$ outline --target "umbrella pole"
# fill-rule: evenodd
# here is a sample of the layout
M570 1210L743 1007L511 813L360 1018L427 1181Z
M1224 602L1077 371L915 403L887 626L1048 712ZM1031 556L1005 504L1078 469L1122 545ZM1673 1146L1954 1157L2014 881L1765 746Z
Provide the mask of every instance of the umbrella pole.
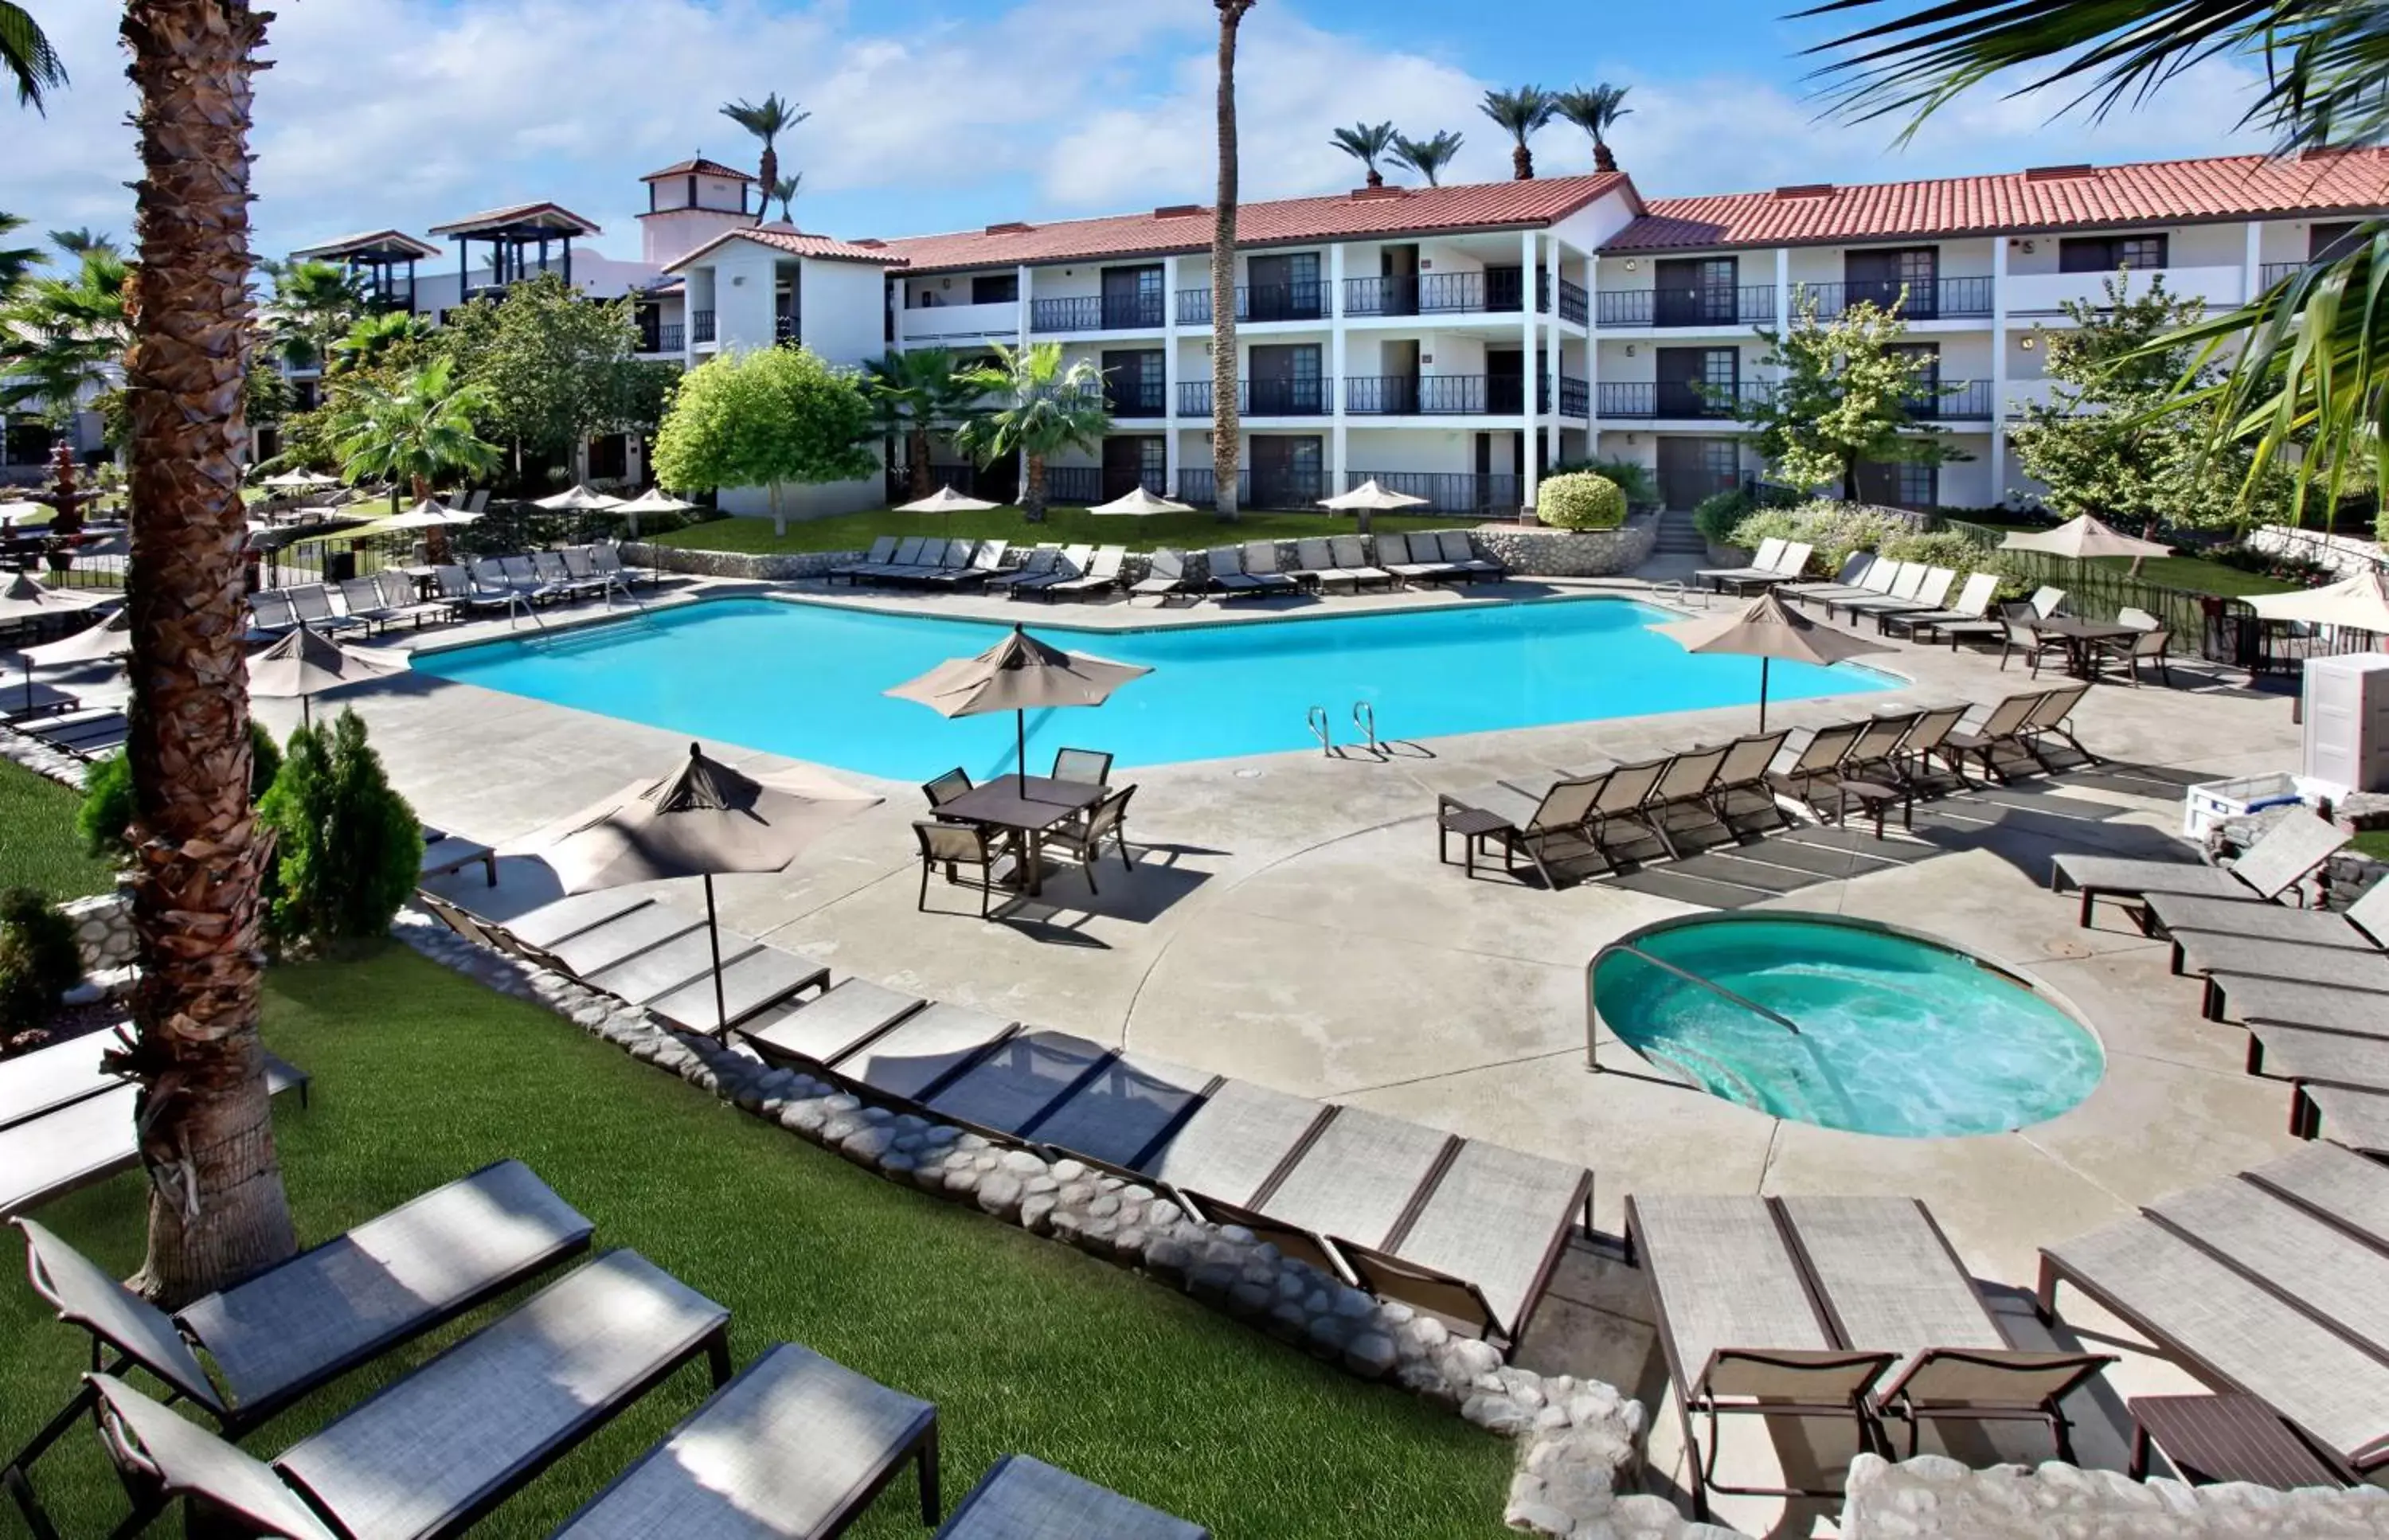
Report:
M1025 710L1016 710L1016 771L1020 794L1025 797L1026 791L1025 719Z
M726 1009L712 876L709 872L703 878L707 903L709 933L711 953L714 988L717 1003L717 1036L726 1039Z
M307 694L302 694L300 697L301 701L302 724L302 731L311 727L309 705L310 699Z
M1763 733L1766 730L1767 705L1769 685L1769 674L1772 660L1762 655L1761 664L1761 685L1758 703L1758 731Z

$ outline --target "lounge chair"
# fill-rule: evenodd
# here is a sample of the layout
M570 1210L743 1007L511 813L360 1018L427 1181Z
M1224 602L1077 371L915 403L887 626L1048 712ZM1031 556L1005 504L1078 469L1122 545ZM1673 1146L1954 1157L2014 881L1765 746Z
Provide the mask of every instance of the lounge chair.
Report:
M1882 605L1896 608L1912 604L1928 570L1924 564L1894 561L1887 586L1881 592L1870 592L1859 594L1823 599L1829 617L1838 609L1855 616L1859 608Z
M1857 780L1897 783L1901 781L1901 757L1904 745L1923 714L1912 709L1877 713L1862 720L1860 733L1852 741L1836 767L1836 780Z
M2389 952L2378 948L2256 938L2233 933L2184 930L2171 934L2177 972L2205 975L2209 980L2202 1013L2209 1020L2223 1021L2222 1003L2230 991L2230 980L2242 978L2284 980L2342 990L2389 992ZM2383 1001L2382 1031L2389 1036L2389 1001ZM2281 910L2286 915L2326 919L2311 910Z
M1009 1139L1027 1137L1045 1115L1108 1062L1112 1050L1067 1033L1040 1029L1010 1034L924 1102L930 1114L988 1136Z
M936 1540L1208 1540L1209 1531L1023 1455L1007 1455L991 1469L937 1533Z
M338 585L346 617L363 623L368 635L377 630L386 630L393 622L405 617L402 612L385 603L375 579L368 577L345 579Z
M528 554L533 578L540 586L566 601L593 596L602 591L603 584L595 579L594 572L576 578L564 561L560 551L543 550Z
M342 631L369 631L369 623L363 619L336 614L331 607L327 588L321 584L310 584L285 590L297 620L309 628L326 634L336 634Z
M2145 894L2141 903L2153 930L2174 942L2172 971L2178 974L2194 966L2189 953L2204 950L2209 937L2226 937L2238 947L2293 946L2301 956L2306 948L2320 947L2365 952L2389 949L2389 881L2378 881L2343 912L2285 908L2255 897L2215 897L2157 893Z
M1009 545L1005 541L992 540L979 542L969 554L966 562L943 567L933 573L924 574L919 580L926 586L952 590L989 581L1001 571Z
M2301 809L2281 820L2228 868L2190 861L2140 859L2067 852L2052 858L2051 890L2077 889L2081 895L2079 923L2089 925L2097 899L2129 902L2151 891L2218 897L2252 897L2271 900L2293 895L2301 884L2349 841L2351 836Z
M1376 536L1380 564L1406 586L1412 583L1467 579L1467 572L1444 558L1433 532L1421 532L1408 536L1397 532Z
M385 568L375 579L382 606L396 620L410 620L419 630L426 622L452 620L455 615L457 606L443 599L422 600L415 579L397 570Z
M559 564L551 568L556 577L548 577L530 553L517 553L494 559L503 583L515 589L533 605L563 603L576 597Z
M1022 583L1042 580L1053 575L1061 554L1060 547L1054 545L1041 545L1029 552L1021 566L998 574L988 580L987 587L991 591L1008 591Z
M825 1069L926 1005L921 998L850 977L808 1002L754 1017L733 1029L765 1060L775 1064L809 1069Z
M118 1376L137 1366L209 1416L230 1438L242 1436L334 1379L587 1249L593 1227L519 1161L505 1160L443 1185L235 1286L194 1300L171 1319L44 1227L20 1216L32 1288L64 1322L90 1333L95 1364ZM30 1498L30 1466L92 1403L87 1383L6 1468L6 1484Z
M2091 687L2089 681L2076 680L2055 686L2040 695L2018 730L2025 748L2044 770L2052 770L2074 767L2060 763L2049 747L2051 738L2059 740L2075 757L2075 764L2095 763L2099 758L2081 744L2069 726L2073 708L2088 694Z
M939 1001L906 1016L894 1026L826 1067L834 1075L886 1100L918 1108L1018 1030L1018 1024L1003 1017Z
M1472 582L1480 579L1496 581L1507 580L1509 571L1502 564L1478 555L1467 532L1463 530L1437 531L1436 537L1440 556L1448 564L1460 570Z
M1871 596L1888 592L1890 570L1897 566L1867 552L1859 551L1847 555L1833 579L1792 582L1777 586L1777 593L1805 605L1810 602ZM1886 567L1886 574L1879 586L1870 586L1867 580L1878 565Z
M1094 548L1087 544L1066 545L1053 567L1045 573L1020 578L1008 586L1008 594L1016 599L1025 592L1036 592L1048 585L1071 579L1085 574L1092 559Z
M950 566L949 553L954 543L943 538L932 537L922 540L910 554L910 560L901 547L898 557L886 566L874 571L870 576L875 583L903 587L923 586L938 573Z
M1367 1245L1382 1246L1396 1234L1402 1220L1426 1200L1463 1143L1456 1136L1405 1119L1348 1105L1337 1107L1293 1161L1250 1199L1250 1205L1274 1220L1325 1237L1352 1236ZM1194 1190L1186 1190L1199 1205L1203 1201Z
M628 598L632 585L644 579L651 587L660 581L661 572L656 568L637 566L624 562L620 553L619 543L600 543L590 547L590 562L595 572L615 581Z
M1769 538L1761 541L1749 564L1740 567L1698 569L1693 576L1714 588L1721 588L1724 582L1746 577L1771 579L1780 577L1779 567L1789 542L1782 538Z
M1727 1415L1847 1419L1862 1447L1869 1442L1869 1394L1899 1355L1890 1350L1856 1351L1839 1345L1766 1199L1756 1197L1630 1194L1625 1202L1629 1244L1650 1275L1657 1334L1676 1398L1692 1466L1694 1517L1707 1518L1707 1492L1771 1496L1836 1496L1839 1489L1727 1487L1717 1481L1718 1419ZM1695 1428L1696 1414L1706 1418L1710 1435L1705 1451Z
M93 707L40 717L17 724L17 730L49 746L87 761L106 757L123 746L129 734L129 719L121 709Z
M0 1130L0 1219L29 1211L53 1199L139 1165L134 1108L138 1088L128 1083L88 1096ZM268 1053L265 1064L270 1095L299 1089L304 1102L307 1075Z
M1713 825L1730 841L1734 835L1716 806L1715 789L1720 772L1731 751L1729 744L1708 747L1698 745L1671 757L1644 801L1648 822L1672 859L1680 855L1679 834Z
M2027 769L2042 768L2023 732L2047 692L2033 691L2005 697L1990 708L1974 727L1962 726L1946 734L1941 754L1953 770L1962 773L1965 760L1970 755L1980 760L1986 779L2005 783L2013 778L2001 758L2003 750L2023 759Z
M1661 851L1673 855L1654 819L1650 798L1671 763L1671 757L1662 757L1611 767L1605 771L1602 784L1587 810L1585 828L1604 860L1614 867L1621 862L1616 849L1632 844L1637 831L1657 845ZM1619 837L1613 838L1613 827L1618 830Z
M1479 852L1498 846L1507 872L1515 877L1518 859L1524 857L1549 888L1560 886L1554 868L1562 862L1601 856L1587 824L1593 806L1613 772L1606 770L1558 781L1539 794L1502 782L1463 794L1437 795L1438 860L1449 864L1449 837L1456 833L1463 838L1463 869L1473 876L1475 859Z
M891 555L883 560L854 565L848 569L850 586L867 580L875 583L900 580L906 575L921 568L922 554L928 542L925 537L914 536L901 538Z
M1910 594L1901 597L1896 585L1894 592L1876 600L1854 601L1843 606L1846 613L1854 622L1864 616L1875 618L1880 631L1889 617L1899 614L1941 613L1958 576L1953 568L1925 566L1921 568L1923 575Z
M867 553L858 559L830 567L823 574L825 579L847 579L851 586L860 574L892 561L899 543L899 537L880 536L874 540Z
M1131 600L1149 597L1166 605L1171 596L1191 593L1194 586L1184 568L1184 554L1175 550L1156 550L1149 555L1146 575L1130 585L1129 591Z
M729 1379L727 1311L631 1251L614 1251L563 1277L520 1305L294 1445L268 1466L108 1374L88 1377L100 1400L105 1441L152 1513L178 1496L195 1496L263 1533L316 1540L343 1535L401 1540L459 1534L682 1365L702 1355L709 1360L717 1386Z
M940 1508L936 1407L893 1390L801 1346L779 1343L769 1348L556 1531L556 1540L645 1540L653 1535L683 1540L812 1540L843 1533L909 1464L915 1466L923 1525L936 1522Z
M1395 584L1394 576L1371 561L1361 536L1357 535L1337 535L1329 538L1329 545L1335 569L1352 577L1358 588L1373 582L1390 590Z
M1072 1156L1133 1175L1135 1163L1145 1158L1228 1082L1224 1077L1131 1050L1115 1054L1058 1107L1051 1110L1033 1129L1035 1141L1056 1157Z
M1936 633L1945 626L1986 620L1999 582L1997 574L1977 571L1968 576L1955 602L1941 609L1923 611L1893 611L1877 616L1879 630L1885 634L1903 634L1921 642Z
M1208 549L1205 554L1207 575L1207 590L1218 593L1223 598L1265 592L1267 588L1257 579L1246 575L1243 569L1244 554L1241 547L1233 545Z
M69 712L89 709L77 695L49 685L26 681L0 688L0 723L15 724Z
M1247 541L1244 548L1244 572L1246 577L1259 583L1265 592L1281 594L1298 592L1301 586L1295 578L1280 570L1277 542L1273 541Z
M264 591L251 595L249 602L249 617L247 630L248 640L275 639L297 628L299 621L287 593L279 591Z
M123 1046L112 1033L91 1032L0 1060L0 1128L6 1128L55 1111L63 1106L124 1085L124 1079L103 1069L103 1055Z
M1050 602L1060 597L1077 598L1105 593L1118 585L1126 553L1123 547L1106 546L1095 552L1085 570L1079 575L1032 586L1026 591Z
M1930 707L1916 714L1909 732L1900 741L1887 768L1895 779L1917 795L1933 795L1966 788L1966 779L1946 759L1948 742L1972 707L1962 702ZM1935 759L1941 760L1945 768L1935 770Z
M1236 1206L1250 1203L1288 1161L1308 1145L1332 1114L1323 1103L1240 1080L1229 1080L1209 1095L1162 1144L1136 1165L1146 1177L1177 1190L1197 1190Z
M1923 1204L1910 1198L1803 1196L1772 1199L1801 1266L1814 1285L1841 1344L1858 1350L1886 1350L1895 1355L1887 1380L1869 1396L1870 1409L1883 1425L1903 1420L1909 1426L1908 1457L1917 1455L1924 1421L2038 1420L2050 1428L2060 1460L2075 1457L2061 1401L2116 1360L2114 1355L2018 1350Z
M424 848L418 870L418 880L452 875L473 864L483 865L487 887L497 886L497 858L492 848L426 824L420 830Z
M1737 839L1789 825L1793 818L1775 796L1769 776L1772 764L1791 734L1789 729L1751 734L1731 741L1708 794L1712 808Z
M499 610L508 614L510 620L517 613L529 609L526 602L510 588L484 586L474 579L462 565L441 564L433 567L435 591L441 599L466 617L484 610Z
M1696 574L1720 592L1730 587L1739 594L1752 589L1791 582L1801 579L1813 551L1813 546L1804 542L1787 541L1782 547L1772 566L1765 566L1763 555L1749 567L1742 569L1705 570Z
M1802 745L1778 757L1782 763L1769 770L1766 781L1774 793L1805 806L1822 821L1826 820L1826 799L1820 792L1830 793L1838 788L1840 766L1851 748L1868 734L1871 724L1865 720L1833 724L1814 731Z
M1296 542L1297 566L1290 575L1299 582L1315 589L1323 589L1339 584L1348 585L1357 593L1361 579L1358 572L1345 570L1336 565L1329 539L1322 538L1303 538Z
M2292 1087L2291 1133L2311 1140L2326 1136L2337 1146L2377 1158L2389 1157L2389 1091L2304 1082Z

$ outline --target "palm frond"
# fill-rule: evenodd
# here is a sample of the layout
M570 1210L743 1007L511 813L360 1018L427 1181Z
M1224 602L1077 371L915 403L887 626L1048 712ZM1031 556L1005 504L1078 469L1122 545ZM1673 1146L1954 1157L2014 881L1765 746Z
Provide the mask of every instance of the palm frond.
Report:
M1552 99L1555 115L1584 130L1597 145L1604 143L1607 131L1620 119L1633 111L1622 104L1630 88L1603 83L1588 88L1578 88L1557 93Z
M18 102L45 115L45 92L68 85L69 77L62 59L29 12L12 0L0 0L0 67L13 82Z
M1419 140L1397 134L1388 153L1388 159L1422 176L1431 187L1437 185L1440 172L1458 154L1463 143L1463 135L1450 131L1439 131L1427 139Z
M1557 110L1554 95L1537 85L1529 84L1512 90L1488 89L1479 108L1522 146L1533 132L1546 124Z

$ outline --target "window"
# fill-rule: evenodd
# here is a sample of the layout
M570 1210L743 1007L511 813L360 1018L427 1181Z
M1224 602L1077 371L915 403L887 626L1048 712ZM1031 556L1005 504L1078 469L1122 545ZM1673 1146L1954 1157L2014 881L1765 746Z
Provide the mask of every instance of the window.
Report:
M2352 238L2358 226L2353 222L2328 223L2319 222L2309 225L2308 258L2310 261L2331 261L2344 255L2357 244Z
M1700 440L1699 458L1703 474L1715 477L1719 487L1731 486L1738 478L1740 468L1740 445L1733 439L1706 439Z
M2168 236L2162 234L2132 236L2067 237L2060 242L2060 271L2065 273L2107 273L2124 267L2141 273L2168 266Z
M975 304L1016 303L1018 299L1018 274L975 275L971 281L971 302Z
M2143 272L2165 267L2167 263L2167 238L2163 235L2150 235L2119 239L2115 244L2115 265Z
M1895 482L1897 505L1912 508L1931 508L1937 501L1937 465L1930 463L1903 462L1897 465Z

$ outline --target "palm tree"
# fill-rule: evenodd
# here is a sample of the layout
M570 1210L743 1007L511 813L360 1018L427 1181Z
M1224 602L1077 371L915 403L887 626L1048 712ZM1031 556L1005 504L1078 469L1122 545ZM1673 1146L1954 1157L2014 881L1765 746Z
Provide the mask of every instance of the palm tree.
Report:
M1462 134L1450 131L1440 131L1426 140L1417 140L1397 134L1387 155L1395 162L1421 175L1430 187L1439 185L1439 172L1455 158L1464 142Z
M1217 191L1210 256L1213 469L1217 516L1222 522L1236 522L1239 513L1238 480L1241 443L1234 294L1234 274L1239 172L1234 86L1235 56L1240 25L1255 0L1213 0L1219 15L1216 109L1217 148Z
M260 315L265 337L286 362L297 368L322 366L336 345L366 312L367 300L357 276L337 263L299 260L271 269L275 292Z
M251 76L267 19L246 0L127 0L121 35L131 52L143 177L135 185L140 301L127 369L132 524L127 606L134 643L128 755L134 787L132 905L142 978L132 1003L137 1041L109 1063L139 1081L134 1113L150 1193L147 1249L137 1286L171 1307L290 1255L296 1242L278 1168L257 1024L260 994L258 892L272 844L257 833L249 794L251 751L243 652L242 388L250 342L248 286Z
M11 0L0 0L0 66L13 81L19 103L45 113L44 91L68 84L68 74L58 55L28 11Z
M798 195L803 173L798 172L773 183L765 188L763 205L768 208L769 203L775 200L780 203L782 221L792 223L792 200Z
M433 335L428 321L404 311L385 311L364 314L352 323L345 336L329 345L326 373L337 375L373 366L395 349L406 344L424 342Z
M1534 170L1528 140L1532 134L1546 124L1555 112L1554 96L1539 86L1528 84L1513 91L1487 90L1480 109L1512 136L1515 144L1513 151L1514 179L1533 179Z
M94 252L119 254L120 249L112 235L95 231L87 226L48 232L49 240L69 255L78 257ZM262 264L270 267L276 264Z
M893 350L865 364L865 384L883 439L901 440L906 445L909 496L917 499L931 495L930 440L934 432L957 428L967 419L978 400L977 389L958 374L954 354L940 347L906 351Z
M1046 466L1049 456L1071 448L1097 452L1111 423L1105 406L1101 372L1092 361L1081 359L1065 364L1061 344L1048 342L1016 350L994 344L994 363L962 372L959 383L985 406L984 413L963 423L955 434L956 444L983 466L1016 452L1026 461L1020 504L1028 523L1042 522L1047 503Z
M442 357L420 367L391 387L364 383L346 397L332 426L333 447L341 463L344 477L352 484L371 478L406 483L416 500L429 498L437 479L453 475L485 475L498 467L503 456L498 447L479 438L472 416L488 409L487 395L478 385L455 385L452 362ZM444 543L435 528L433 545Z
M1331 137L1335 146L1362 162L1366 169L1366 186L1382 187L1384 179L1378 169L1378 160L1386 155L1397 136L1392 121L1373 125L1361 122L1348 128L1335 128Z
M1603 83L1587 89L1573 89L1557 94L1554 99L1555 114L1587 132L1593 143L1595 169L1597 172L1616 172L1617 166L1607 141L1607 134L1620 118L1631 114L1622 104L1630 88Z
M86 251L70 277L28 277L19 284L15 299L0 310L0 376L14 376L0 390L0 409L39 408L56 421L79 409L93 391L111 386L124 366L134 333L128 301L132 269L111 247Z
M32 268L45 264L47 259L38 248L0 248L0 306L6 306L15 299L19 286L27 280ZM0 211L0 239L4 239L28 223L21 217Z
M807 120L811 113L798 110L794 102L783 102L774 92L758 105L740 101L722 106L719 112L761 140L758 179L765 194L756 215L760 225L779 181L776 136Z

